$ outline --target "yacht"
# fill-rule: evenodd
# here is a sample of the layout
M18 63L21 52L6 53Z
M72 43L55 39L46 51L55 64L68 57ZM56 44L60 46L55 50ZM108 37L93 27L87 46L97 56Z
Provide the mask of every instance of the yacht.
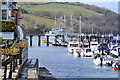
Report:
M93 63L98 66L112 66L113 62L114 64L114 59L113 58L103 57L99 55L95 56L95 58L93 59Z
M71 41L69 42L67 48L68 46L68 52L73 54L74 51L80 48L79 46L79 42L77 41Z
M95 52L97 50L98 42L96 41L92 41L91 40L90 45L91 50Z
M120 46L117 46L111 50L110 53L111 54L118 57L119 55L120 57Z
M85 48L81 51L80 55L83 56L88 57L92 57L93 55L93 51L89 48Z
M54 28L52 29L44 34L46 35L44 36L49 36L50 42L54 42L55 38L55 36L56 36L60 35L58 36L65 35L69 35L73 33L65 28Z

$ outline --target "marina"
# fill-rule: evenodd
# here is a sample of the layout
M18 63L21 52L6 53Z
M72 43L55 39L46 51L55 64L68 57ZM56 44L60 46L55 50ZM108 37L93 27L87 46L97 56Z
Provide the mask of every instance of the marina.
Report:
M0 23L1 27L0 36L0 80L31 80L29 79L36 80L63 80L63 79L67 80L71 79L80 80L115 80L120 79L120 40L119 29L117 29L118 24L116 24L116 17L118 14L109 10L100 8L99 7L85 4L72 2L51 2L40 4L42 3L20 3L14 0L2 0L1 7L0 5L1 10ZM46 5L48 6L42 11ZM62 10L63 5L65 10ZM53 7L55 9L52 11L51 11ZM60 10L61 11L54 11L54 10ZM93 9L95 9L101 10L99 11ZM51 8L47 10L50 6Z
M41 47L38 47L37 45L37 37L36 35L33 39L34 45L33 43L33 47L29 47L29 58L38 58L40 62L40 66L45 67L57 78L111 78L109 77L114 78L118 78L119 76L118 71L114 71L112 67L104 66L98 66L94 65L92 61L94 59L89 57L87 58L88 57L83 57L77 58L73 56L74 55L68 53L67 48L61 47L56 47L52 46L52 45L48 47L46 47L45 43L44 45L43 43ZM43 39L45 38L43 37L42 37ZM38 53L39 55L39 56L37 55ZM35 51L37 50L38 52ZM28 38L29 40L29 37ZM54 49L55 48L55 51Z

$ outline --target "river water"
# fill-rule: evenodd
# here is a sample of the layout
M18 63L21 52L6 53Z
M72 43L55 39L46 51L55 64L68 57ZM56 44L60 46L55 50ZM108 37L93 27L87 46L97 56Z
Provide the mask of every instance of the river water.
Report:
M38 58L40 63L39 62L39 66L44 67L46 67L53 75L54 76L57 78L118 78L118 71L115 71L111 68L113 67L109 67L101 66L103 67L97 66L95 66L92 62L92 58L75 58L72 54L68 54L67 49L68 48L61 47L57 47L51 46L47 47L45 43L41 43L41 45L39 48L37 45L37 37L35 37L37 36L33 37L33 46L31 47L29 47L29 58ZM42 37L42 40L44 40L44 37ZM29 36L28 39L29 41Z

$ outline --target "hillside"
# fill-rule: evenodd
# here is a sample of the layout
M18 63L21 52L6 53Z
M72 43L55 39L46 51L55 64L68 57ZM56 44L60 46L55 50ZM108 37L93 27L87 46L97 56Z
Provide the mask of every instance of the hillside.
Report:
M17 2L53 2L55 0L33 0L35 1L31 0L14 0Z
M79 16L83 17L82 18L82 32L87 33L91 33L93 29L93 33L110 33L111 31L115 33L119 32L118 31L118 15L115 13L109 10L104 8L100 8L96 6L92 5L85 4L79 3L68 3L70 2L62 3L52 2L50 3L26 3L21 5L17 5L23 10L24 15L23 16L23 23L26 29L36 29L40 27L41 26L40 24L44 25L44 27L48 30L54 27L54 17L56 16L57 18L57 27L59 26L58 24L60 23L59 20L59 18L64 17L62 16L66 15L66 24L67 28L70 28L70 22L71 14L73 17L73 28L75 32L78 32L79 24Z

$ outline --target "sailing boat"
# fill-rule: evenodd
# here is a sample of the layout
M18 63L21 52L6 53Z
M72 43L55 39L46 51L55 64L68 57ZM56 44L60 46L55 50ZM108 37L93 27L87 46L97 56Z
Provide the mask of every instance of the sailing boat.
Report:
M81 48L80 48L80 39L78 41L71 41L68 43L68 52L73 54L75 57L80 57ZM81 17L80 17L80 33L81 33ZM71 19L71 26L72 26L72 19ZM72 18L72 17L71 17ZM79 35L80 35L80 34Z

